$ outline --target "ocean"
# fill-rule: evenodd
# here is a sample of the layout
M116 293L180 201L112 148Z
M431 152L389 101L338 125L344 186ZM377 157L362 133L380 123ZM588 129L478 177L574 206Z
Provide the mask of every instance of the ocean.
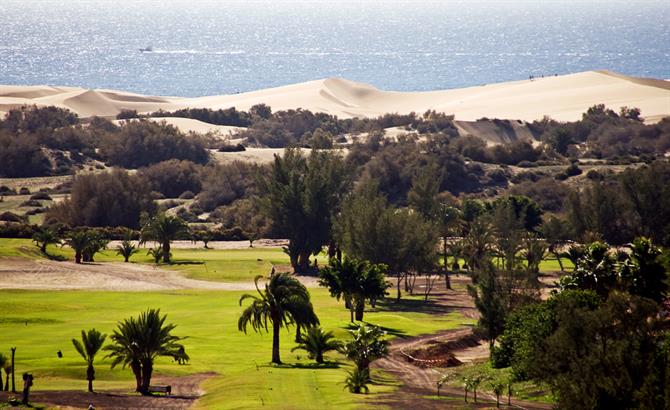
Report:
M608 69L628 75L670 79L670 1L517 0L485 1L309 1L83 0L0 0L0 84L63 85L124 90L153 95L196 96L235 93L335 76L365 82L385 90L429 90L453 88L596 69ZM151 52L139 51L150 46Z

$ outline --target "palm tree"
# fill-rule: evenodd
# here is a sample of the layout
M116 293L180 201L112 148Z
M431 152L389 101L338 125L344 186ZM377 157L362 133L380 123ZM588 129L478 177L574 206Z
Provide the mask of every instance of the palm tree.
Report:
M12 373L13 367L10 359L5 356L5 363L3 364L1 369L5 371L6 376L5 381L4 391L9 391L9 387L10 383L9 382L10 374ZM1 381L1 373L0 375L0 383Z
M150 385L155 359L160 356L177 357L185 355L184 346L177 342L184 338L170 334L177 326L173 324L165 324L167 315L160 316L160 309L149 309L136 318L130 318L119 323L117 328L111 336L114 344L104 348L110 352L107 357L113 357L112 368L119 364L130 366L136 378L137 390L144 395L150 394L148 389Z
M365 300L369 299L373 305L377 298L384 296L389 285L386 281L385 276L387 268L384 264L373 264L369 262L346 257L342 260L331 259L328 266L320 271L320 284L328 288L332 297L343 298L346 306L350 311L350 321L354 323L354 313L358 321L363 320Z
M164 263L169 263L171 255L170 250L170 244L173 240L184 237L188 237L188 225L184 220L176 216L172 216L161 213L150 219L142 228L141 237L142 242L154 241L159 242L163 251L162 257Z
M51 244L60 244L60 239L56 233L52 230L48 228L39 228L33 235L32 240L40 249L41 253L47 254L47 246Z
M163 251L161 247L160 246L157 248L151 248L147 251L147 255L151 256L154 260L155 263L158 264L163 256Z
M348 388L351 393L360 394L364 390L366 394L370 391L367 385L371 380L370 377L369 370L365 369L354 368L352 371L348 371L348 375L345 381L345 388Z
M81 342L73 337L72 342L76 350L84 359L87 363L87 369L88 391L93 393L93 381L95 378L95 372L93 364L95 357L101 348L106 338L106 334L101 333L95 329L91 329L87 332L82 329L81 336Z
M469 267L475 272L479 271L485 264L492 254L495 241L494 231L489 221L484 217L479 217L468 225L468 232L462 242L463 252Z
M318 324L318 319L314 313L308 289L295 278L286 273L280 273L272 276L266 285L264 290L259 289L258 282L263 276L256 276L254 280L258 295L244 294L239 301L240 307L246 299L251 299L252 303L242 313L238 321L238 330L246 332L247 327L250 323L255 332L259 332L264 329L268 333L268 320L272 323L273 342L272 347L272 363L280 364L279 341L279 332L282 327L287 327L291 324L301 325Z
M77 230L70 231L64 240L63 244L69 246L74 250L75 254L75 263L80 264L85 250L89 246L92 239L93 239L90 231L86 229L79 229Z
M124 257L124 262L128 262L131 256L140 251L136 247L130 240L124 239L121 244L117 246L117 255L120 255Z
M377 326L361 323L356 326L350 332L352 340L348 342L341 348L341 352L354 362L359 370L368 370L370 365L373 361L388 355L388 341L382 338L387 334L381 328Z
M308 327L308 330L305 336L301 341L298 346L294 347L291 351L299 350L303 350L307 351L310 359L315 359L316 363L320 364L324 363L323 354L329 351L338 350L342 344L339 341L333 340L334 338L332 331L326 332L321 328L317 326Z

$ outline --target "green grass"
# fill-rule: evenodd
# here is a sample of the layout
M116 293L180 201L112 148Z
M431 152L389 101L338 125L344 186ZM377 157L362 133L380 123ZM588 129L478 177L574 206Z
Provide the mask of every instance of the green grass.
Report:
M198 248L190 249L172 249L173 263L169 265L161 264L161 267L183 272L185 276L196 279L215 281L251 281L257 275L266 275L270 272L272 265L286 265L290 263L288 256L279 248L257 248L222 250ZM0 257L5 256L35 258L44 258L35 245L28 239L12 239L0 238ZM116 249L108 249L95 255L96 262L123 262L123 258L116 254ZM69 248L50 245L47 250L50 255L74 260L74 252ZM141 248L139 252L131 257L131 262L138 263L152 264L153 260L147 254L147 248Z
M238 304L240 292L194 291L139 293L64 291L57 292L0 290L0 309L3 319L0 323L0 350L9 352L9 346L17 346L17 372L30 371L36 376L35 390L64 389L85 389L85 365L72 346L70 339L79 336L81 329L95 328L109 334L119 320L138 313L150 307L157 307L168 314L168 321L178 325L175 334L190 337L184 342L192 361L189 365L180 366L165 358L159 359L156 368L157 374L178 375L212 371L219 374L202 385L207 392L200 402L201 408L255 408L263 405L281 408L351 408L379 398L379 394L353 395L345 391L343 383L349 364L338 354L329 353L328 358L337 361L334 368L314 368L303 351L292 353L294 330L281 332L283 367L270 366L271 335L251 333L246 335L237 330L237 319L242 309ZM398 311L392 311L393 303L381 304L376 311L366 313L366 321L384 326L392 335L409 336L434 332L474 323L457 313L431 314L431 307L416 298L408 298ZM329 296L325 289L312 289L311 293L316 311L325 329L334 331L337 337L345 337L349 314L342 304ZM130 370L110 369L108 360L101 356L97 361L95 386L99 389L134 389ZM377 384L372 386L372 393L388 392L394 388L395 381L376 372ZM56 358L58 349L65 353L62 359Z
M491 385L492 382L498 382L506 384L510 377L511 373L511 368L496 369L491 367L490 361L472 364L451 368L445 372L453 375L451 381L447 383L450 386L463 388L463 378L483 375L488 378L478 387L478 392L487 392L494 395ZM518 382L513 384L513 392L512 397L516 399L546 403L556 403L555 399L549 390L548 386L540 385L530 381ZM507 403L507 387L501 397L501 403ZM438 399L437 395L432 398Z

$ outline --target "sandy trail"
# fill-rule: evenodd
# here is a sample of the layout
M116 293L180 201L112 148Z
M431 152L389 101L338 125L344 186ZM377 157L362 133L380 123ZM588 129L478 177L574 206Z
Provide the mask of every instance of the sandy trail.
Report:
M411 408L415 410L441 408L463 408L460 402L447 403L435 401L424 397L435 394L438 379L445 369L427 368L419 367L409 361L407 356L409 352L416 348L437 342L441 343L456 342L472 336L472 328L468 326L433 334L407 338L397 338L390 344L390 354L386 357L375 362L373 366L394 375L403 385L395 392L390 395L384 403L400 409ZM439 283L433 293L434 300L447 311L459 311L467 317L474 318L478 317L472 298L468 295L465 286L470 281L465 275L452 276L452 284L458 284L457 290L447 290L443 283ZM486 341L476 346L452 350L456 358L464 363L485 360L489 354L489 349ZM478 404L469 403L474 408L491 408L491 403L495 403L495 397L482 391L478 391ZM512 399L512 407L523 409L549 409L553 406L540 403L526 402ZM462 398L463 393L462 389L444 386L441 390L441 395L451 397Z
M97 409L189 409L203 393L200 384L205 380L215 375L215 373L201 373L191 375L177 377L155 376L152 380L154 385L170 385L172 389L172 395L141 396L127 391L105 391L93 393L88 393L82 390L40 391L31 392L30 401L47 405L51 408L68 409L87 409L91 403ZM0 401L7 402L7 396L20 397L20 394L13 394L5 392L0 392Z
M181 273L149 265L119 262L91 263L78 264L68 261L63 262L48 260L32 260L16 257L10 258L0 258L0 289L47 290L95 290L118 291L154 291L188 289L224 290L238 291L255 290L254 282L215 282L191 279L184 277ZM300 281L308 287L318 287L317 279L312 277L299 277Z

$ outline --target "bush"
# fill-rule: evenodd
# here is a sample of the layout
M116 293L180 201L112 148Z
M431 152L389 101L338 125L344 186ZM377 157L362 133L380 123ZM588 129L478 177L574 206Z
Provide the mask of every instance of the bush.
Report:
M168 160L140 169L138 173L151 187L151 189L161 193L166 197L175 198L184 192L189 191L195 194L201 191L201 177L202 167L190 161Z
M108 173L86 174L75 177L70 198L49 208L46 220L50 222L58 222L72 226L82 226L97 227L104 226L138 228L140 224L140 217L142 213L152 214L157 208L141 178L136 175L131 175L125 171L115 170Z
M29 198L32 200L47 200L51 201L52 199L50 195L45 192L39 192L34 194Z
M192 199L196 196L195 195L192 191L184 191L180 196L179 194L179 199L184 199L189 200L187 199Z
M42 205L38 200L34 200L30 199L32 200L25 201L20 204L20 207L41 207Z
M186 136L173 126L162 123L158 124L150 121L140 120L126 123L122 125L118 133L107 134L103 140L100 149L101 153L111 165L121 166L125 168L137 168L172 159L187 160L201 164L208 163L209 157L204 139L194 134Z
M0 221L11 222L24 222L25 218L18 215L14 213L7 211L0 214Z
M22 195L30 195L31 192L30 191L27 187L21 187L19 191L19 194Z
M239 152L246 151L246 148L241 144L235 144L235 145L225 143L225 144L221 145L218 150L220 152Z
M51 164L34 137L25 135L17 136L11 136L6 134L0 130L0 177L16 178L21 177L30 177L51 175Z
M117 121L118 120L122 120L127 119L139 118L139 116L137 110L122 109L116 116Z

